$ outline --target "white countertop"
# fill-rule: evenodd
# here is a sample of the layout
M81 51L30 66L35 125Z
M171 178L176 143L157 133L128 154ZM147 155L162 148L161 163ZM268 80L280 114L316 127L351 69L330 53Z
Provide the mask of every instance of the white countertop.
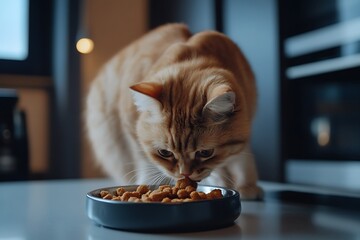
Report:
M139 239L143 240L154 239L267 239L360 239L360 213L333 208L311 206L298 204L282 203L275 201L242 201L242 213L233 226L217 230L200 232L182 233L137 233L121 231L97 226L86 215L85 207L86 193L94 189L113 186L117 185L109 180L54 180L52 181L10 182L0 183L0 240L20 240L31 239L38 240L45 239L49 240L64 239L88 240L107 239ZM265 190L282 189L289 189L288 185L261 183Z

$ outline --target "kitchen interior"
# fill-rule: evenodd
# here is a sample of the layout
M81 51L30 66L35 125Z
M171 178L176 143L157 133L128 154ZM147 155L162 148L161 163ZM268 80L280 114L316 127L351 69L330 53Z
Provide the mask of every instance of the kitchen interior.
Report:
M318 207L332 207L340 210L342 216L318 215L318 221L330 225L321 227L338 228L348 235L344 238L335 239L358 239L360 233L358 229L360 204L360 0L304 0L298 1L276 0L171 0L100 1L96 0L0 0L0 186L10 183L80 179L102 179L107 178L93 160L93 154L87 139L84 124L84 105L89 85L99 70L114 54L147 31L165 23L174 22L186 23L193 33L205 30L217 30L229 36L242 50L248 59L256 76L258 92L258 108L253 125L251 143L256 158L260 181L272 191L265 192L265 201L281 201ZM286 191L278 190L277 183L285 186ZM81 45L80 39L87 40ZM296 186L295 190L287 186Z

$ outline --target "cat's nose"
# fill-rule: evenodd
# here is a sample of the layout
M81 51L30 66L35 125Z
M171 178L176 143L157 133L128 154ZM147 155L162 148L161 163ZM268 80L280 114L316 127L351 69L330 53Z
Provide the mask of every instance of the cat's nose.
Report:
M192 171L189 166L184 163L180 163L179 166L179 174L185 177L189 177L192 173Z

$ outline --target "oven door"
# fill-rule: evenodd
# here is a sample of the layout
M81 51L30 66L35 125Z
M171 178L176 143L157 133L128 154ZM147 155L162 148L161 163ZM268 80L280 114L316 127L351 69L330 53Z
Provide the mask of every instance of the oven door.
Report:
M287 142L285 167L286 173L286 180L291 182L322 185L332 187L360 190L360 80L355 76L360 76L360 69L356 68L314 76L289 82L288 87L288 98L287 111L284 112L287 123L284 132Z
M360 10L360 0L345 1L337 0L323 0L315 1L311 0L295 1L279 0L280 26L281 87L282 117L282 155L284 174L284 178L287 182L300 183L350 189L360 191Z

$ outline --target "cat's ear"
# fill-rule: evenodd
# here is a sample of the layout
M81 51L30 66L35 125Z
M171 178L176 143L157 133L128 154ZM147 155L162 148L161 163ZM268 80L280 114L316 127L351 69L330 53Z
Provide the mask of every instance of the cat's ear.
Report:
M144 82L131 86L130 87L134 101L135 104L138 110L138 111L143 112L147 111L151 113L151 114L153 118L148 120L156 121L161 119L161 112L160 112L162 105L160 101L160 98L162 91L163 88L161 84L153 82Z
M154 82L143 82L130 86L130 87L132 90L137 92L148 96L160 101L160 96L162 92L163 87L162 84Z
M221 85L214 88L208 95L208 99L210 99L206 104L203 109L203 115L206 120L216 124L222 123L228 119L234 111L235 105L235 93L231 89L231 88L226 85Z

